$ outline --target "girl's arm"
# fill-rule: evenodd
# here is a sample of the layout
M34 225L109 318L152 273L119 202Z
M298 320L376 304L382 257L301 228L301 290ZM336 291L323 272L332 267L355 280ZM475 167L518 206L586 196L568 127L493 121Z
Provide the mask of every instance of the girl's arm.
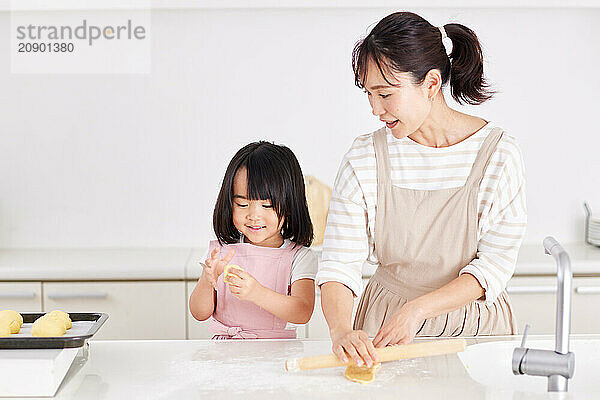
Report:
M310 320L314 308L315 294L315 287L313 279L300 279L295 281L292 285L290 295L283 295L276 292L263 286L253 277L245 271L235 271L236 276L232 275L228 276L229 286L229 290L235 295L242 300L250 301L279 318L286 321L297 324L305 324Z
M189 300L189 309L194 318L200 321L203 321L207 319L213 314L216 303L216 292L203 270L203 272L192 293Z
M214 313L216 302L216 283L218 278L222 273L226 265L230 262L233 257L235 252L232 248L224 258L218 258L220 249L215 248L206 260L203 265L202 275L192 293L189 300L189 308L192 315L198 320L202 321L207 319Z

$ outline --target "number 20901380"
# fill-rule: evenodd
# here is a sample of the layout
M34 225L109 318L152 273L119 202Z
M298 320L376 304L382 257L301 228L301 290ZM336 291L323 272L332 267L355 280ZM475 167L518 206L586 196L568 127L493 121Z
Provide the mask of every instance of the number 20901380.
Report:
M18 44L18 52L21 53L51 52L57 53L62 52L74 52L74 43L26 43L22 42Z

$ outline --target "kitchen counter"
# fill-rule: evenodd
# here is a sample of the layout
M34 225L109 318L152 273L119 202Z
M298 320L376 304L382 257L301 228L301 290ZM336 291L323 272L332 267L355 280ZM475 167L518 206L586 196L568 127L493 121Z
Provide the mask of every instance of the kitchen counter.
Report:
M199 263L207 251L203 248L116 248L114 249L0 249L0 281L86 281L109 280L194 280L200 278L201 270ZM515 275L555 275L556 265L552 257L544 254L542 245L527 244L522 246L519 255ZM580 243L570 243L563 246L570 256L574 275L589 275L600 274L600 248ZM374 272L376 267L366 263L363 269L363 276L368 279ZM320 247L315 247L315 251L320 256Z
M108 280L185 280L185 266L192 250L188 248L127 248L89 249L0 249L0 280L11 281L85 281Z
M326 340L167 341L93 341L89 342L89 358L77 357L56 395L55 399L184 399L188 398L241 399L247 400L271 398L300 399L366 398L395 399L484 399L556 398L546 394L526 394L488 387L474 381L456 354L396 361L383 364L373 383L365 385L350 382L343 377L344 367L291 373L284 370L284 361L290 358L324 354L330 352L330 342ZM513 341L517 346L520 338L516 336L467 338L468 345L494 341ZM530 341L553 338L549 336L530 336ZM588 335L584 337L600 341L600 335ZM515 379L546 379L537 377L520 376ZM589 398L571 394L566 398ZM586 354L577 354L582 359ZM578 373L576 366L575 379Z

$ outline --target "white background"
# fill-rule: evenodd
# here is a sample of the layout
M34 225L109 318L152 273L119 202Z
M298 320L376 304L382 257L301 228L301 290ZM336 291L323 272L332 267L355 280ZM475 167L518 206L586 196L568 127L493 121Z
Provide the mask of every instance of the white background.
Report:
M264 139L287 145L297 154L304 171L332 185L342 156L356 136L379 128L378 120L372 116L364 93L353 85L350 57L353 46L378 20L397 9L333 8L321 9L153 9L151 13L151 74L10 74L10 11L0 11L0 148L0 248L65 247L204 246L210 232L210 218L222 174L235 150L253 140ZM436 25L459 21L476 31L485 49L487 77L500 93L490 102L478 107L451 106L497 122L520 141L526 165L529 223L525 242L539 242L550 233L563 243L583 240L583 202L586 198L600 216L600 133L597 125L600 53L600 9L489 8L443 9L412 9Z

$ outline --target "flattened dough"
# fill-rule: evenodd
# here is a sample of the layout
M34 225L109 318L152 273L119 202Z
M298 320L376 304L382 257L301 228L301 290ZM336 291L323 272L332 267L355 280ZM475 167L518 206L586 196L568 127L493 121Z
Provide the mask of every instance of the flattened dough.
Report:
M380 369L381 363L378 363L369 368L365 366L359 367L355 365L349 365L345 372L345 376L348 380L359 383L363 384L367 384L373 381L375 376L376 371Z
M237 269L243 271L245 270L241 267L237 265L233 264L230 264L226 266L224 270L224 274L223 278L224 282L229 283L230 283L227 279L228 276L232 275L236 276L238 275L233 272L230 272L231 269Z

